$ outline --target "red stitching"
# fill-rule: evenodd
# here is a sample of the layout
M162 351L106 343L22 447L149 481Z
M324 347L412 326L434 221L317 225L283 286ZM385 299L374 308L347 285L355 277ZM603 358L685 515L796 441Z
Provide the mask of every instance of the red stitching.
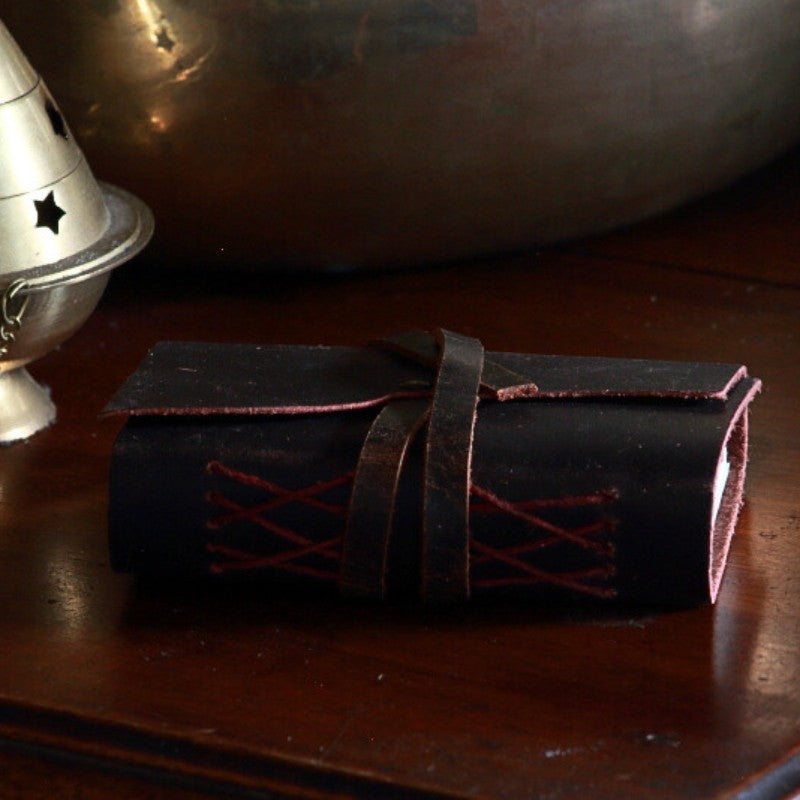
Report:
M541 540L538 544L545 546L564 540L600 554L607 554L608 548L606 543L593 541L586 536L597 531L593 524L584 528L569 529L554 524L539 516L529 513L520 506L533 507L574 507L599 503L607 503L613 501L613 496L610 492L582 497L554 498L536 501L510 502L502 499L490 491L473 484L470 492L485 501L489 508L489 513L503 512L527 522L552 534L552 540Z
M328 490L347 483L352 479L354 473L350 471L327 482L320 482L295 490L291 490L257 476L229 468L217 461L212 461L206 467L206 473L227 477L243 485L261 489L276 494L275 498L253 507L253 513L261 513L295 502L299 502L335 514L345 516L348 508L344 505L328 503L315 498L315 496ZM220 519L220 525L234 519Z
M610 578L615 572L610 565L572 572L558 573L543 570L507 554L506 550L493 548L473 538L471 543L473 548L487 555L491 558L501 561L523 572L525 576L515 576L503 578L473 580L472 585L477 588L494 586L527 585L546 583L605 598L614 596L615 590L609 587L598 587L581 582L590 577Z
M235 570L249 570L270 567L278 567L290 572L309 575L324 580L335 580L338 576L338 572L323 570L291 562L297 559L314 552L319 552L335 544L341 544L342 537L338 536L294 551L288 551L272 556L267 557L219 544L208 544L207 548L209 552L226 556L229 560L225 562L212 564L210 568L211 572L219 574Z
M529 513L530 509L587 507L612 503L618 496L615 491L600 492L588 495L538 499L513 502L505 500L488 490L472 484L471 495L482 500L471 505L472 513L504 513L521 520L550 535L500 548L491 546L471 537L472 567L494 561L503 563L517 571L516 575L493 578L472 578L472 586L476 588L489 588L519 585L550 584L606 599L615 596L616 592L612 587L595 585L587 582L594 579L609 580L616 572L611 560L615 552L612 542L599 541L592 537L612 531L615 526L614 520L604 518L573 528L559 526L537 515ZM537 567L518 557L564 542L577 546L602 558L603 564L577 571L559 573Z
M216 543L207 544L207 551L224 556L229 560L212 564L210 570L217 574L235 570L248 570L270 567L332 581L338 577L338 571L323 570L297 563L299 559L312 554L320 555L339 564L343 534L316 542L264 516L270 510L295 502L310 506L337 516L346 514L346 506L320 500L315 496L351 482L354 473L350 471L330 480L291 490L257 476L235 470L215 461L207 464L206 471L210 474L223 476L243 485L272 493L275 497L252 506L244 506L218 491L208 491L205 500L229 512L209 519L206 524L209 529L217 529L236 521L247 521L257 525L297 546L269 556L265 556Z
M289 541L302 546L309 544L310 540L290 529L260 515L256 507L247 508L231 500L219 492L211 491L206 494L207 501L228 509L232 509L234 513L222 517L230 521L245 519ZM217 521L221 518L217 517L208 521L206 526L212 529L217 529L222 526ZM340 556L338 552L334 553L323 552L322 554L331 558Z
M552 536L502 548L502 552L512 555L523 555L534 552L564 541L561 536ZM600 520L580 528L573 529L573 533L582 537L592 534L606 533L613 530L613 520ZM609 542L598 542L592 550L602 555L610 557L614 555L614 546ZM489 559L484 555L473 558L473 563L480 563Z
M520 510L527 510L537 508L564 508L591 505L608 504L618 499L618 493L615 489L586 495L581 495L561 497L532 499L514 502L514 506ZM488 490L484 489L473 484L470 491L476 496L489 495L495 499L482 503L472 503L472 510L485 513L491 513L499 510L495 501L499 498Z
M471 538L472 567L495 561L513 568L517 574L504 577L471 579L475 588L488 588L519 585L549 584L600 597L613 597L616 591L611 587L595 585L589 581L608 580L616 573L611 562L614 552L613 543L597 540L596 535L613 531L613 520L602 519L574 528L563 527L530 512L534 509L588 507L612 503L618 495L613 490L588 495L508 501L488 490L473 484L470 489L471 496L479 500L471 504L471 513L508 514L547 534L539 538L499 548ZM317 542L264 516L267 512L294 502L303 504L337 516L346 516L347 506L321 500L318 495L351 482L354 473L350 471L327 481L322 481L297 489L288 489L258 476L236 470L215 461L206 466L207 473L230 479L239 484L269 492L273 497L252 506L244 506L218 491L207 492L206 500L227 512L210 518L206 525L211 529L217 529L236 521L248 521L265 529L295 546L276 554L266 556L215 543L208 543L207 550L226 559L212 564L210 570L215 573L272 567L325 580L337 580L338 571L321 569L296 562L309 555L321 556L339 565L343 536L339 535ZM542 569L520 558L560 543L570 543L605 559L603 564L577 571L560 573Z

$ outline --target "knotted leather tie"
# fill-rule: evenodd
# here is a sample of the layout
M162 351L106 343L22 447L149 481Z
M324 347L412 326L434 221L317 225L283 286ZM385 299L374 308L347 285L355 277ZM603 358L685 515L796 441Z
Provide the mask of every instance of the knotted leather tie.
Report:
M441 330L435 335L415 331L385 340L379 344L398 353L436 367L431 398L396 399L384 406L373 422L363 444L354 479L345 534L339 588L343 594L356 597L383 597L386 592L386 573L398 485L410 444L422 427L426 427L423 469L421 594L426 601L448 603L466 600L469 596L469 502L473 436L480 395L500 400L536 394L536 386L524 377L484 359L483 345L476 339Z

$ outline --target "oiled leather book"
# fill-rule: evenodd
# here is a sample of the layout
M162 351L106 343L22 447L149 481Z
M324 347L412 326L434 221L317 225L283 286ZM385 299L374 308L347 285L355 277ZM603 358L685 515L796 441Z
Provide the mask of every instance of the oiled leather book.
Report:
M114 446L110 479L109 535L112 564L116 570L161 575L256 576L297 585L327 585L349 596L375 598L417 593L426 601L451 603L490 594L526 599L588 597L600 600L689 605L715 601L743 496L748 440L748 407L761 385L739 365L484 352L479 340L445 331L429 333L413 331L362 348L240 345L167 342L155 346L105 410L128 418Z

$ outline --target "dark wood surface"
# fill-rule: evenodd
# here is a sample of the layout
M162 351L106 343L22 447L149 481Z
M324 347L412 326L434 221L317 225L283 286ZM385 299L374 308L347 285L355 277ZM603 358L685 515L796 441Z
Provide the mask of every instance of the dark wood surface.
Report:
M142 260L117 272L98 311L74 338L30 369L49 386L59 407L58 424L27 442L0 450L0 794L4 797L199 797L208 796L564 798L788 797L800 784L800 369L800 156L796 153L718 196L625 231L549 250L403 272L332 276L180 272ZM98 412L153 342L169 338L227 341L352 344L411 327L439 326L478 336L489 349L742 362L766 384L753 408L748 496L717 606L690 610L504 607L476 604L458 611L358 604L327 597L280 596L261 584L232 589L146 583L110 572L106 547L106 479L110 450L119 422L98 419Z

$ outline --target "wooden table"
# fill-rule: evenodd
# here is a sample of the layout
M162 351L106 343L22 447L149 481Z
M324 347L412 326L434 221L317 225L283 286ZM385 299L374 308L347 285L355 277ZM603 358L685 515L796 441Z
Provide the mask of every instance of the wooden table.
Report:
M664 218L610 235L552 249L401 273L314 276L177 273L145 259L116 273L99 310L72 340L31 368L51 388L60 410L58 424L27 442L0 450L0 796L33 798L362 797L624 798L785 797L800 787L800 277L800 153L796 153L732 189ZM742 362L766 384L753 409L748 497L717 606L681 611L474 606L458 611L367 605L316 597L281 597L262 584L232 589L147 583L111 572L106 549L106 478L112 442L120 423L98 419L98 412L151 345L161 339L352 344L411 327L439 326L481 337L487 349Z

